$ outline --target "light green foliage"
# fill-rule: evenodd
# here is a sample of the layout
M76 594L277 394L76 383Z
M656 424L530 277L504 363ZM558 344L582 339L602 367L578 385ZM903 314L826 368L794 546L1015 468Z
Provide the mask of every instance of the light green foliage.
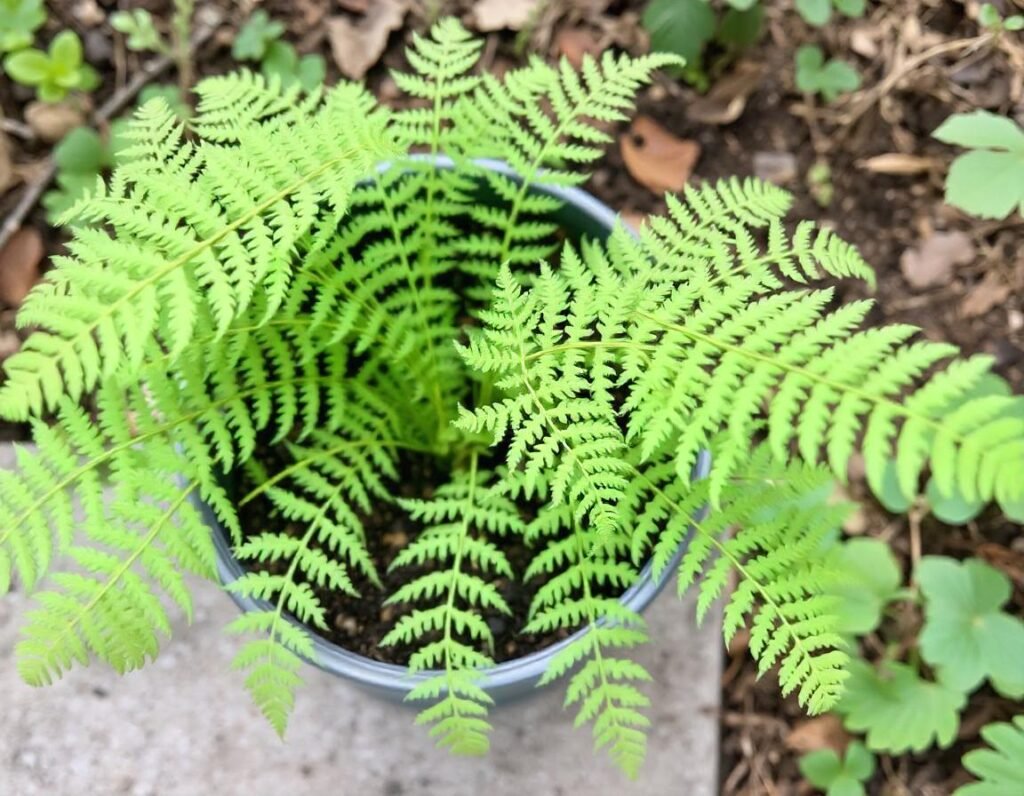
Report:
M1010 794L1024 792L1024 716L1017 716L1010 722L998 722L987 725L981 729L981 735L990 748L975 749L963 756L963 766L981 780L959 787L955 792L955 796L1006 796Z
M834 10L848 17L859 18L864 15L867 0L795 0L796 9L802 18L809 24L816 27L822 27L828 23Z
M729 7L721 14L706 0L651 0L644 11L642 23L650 35L652 51L672 53L686 60L680 71L684 79L703 90L711 84L708 72L721 70L738 53L754 44L760 35L765 10L759 0L731 0ZM716 40L726 52L713 63L705 63L705 49Z
M264 76L279 80L285 88L298 84L304 91L313 91L323 83L326 73L326 62L320 54L311 54L300 57L291 43L279 40L285 29L282 23L271 20L264 9L256 10L239 32L232 47L232 55L239 61L249 60L260 63L261 71Z
M846 541L837 547L831 555L830 562L837 571L837 581L830 591L838 600L839 632L849 635L864 635L875 630L881 622L882 613L886 605L900 596L902 579L900 570L894 555L888 545L878 540L865 538Z
M983 218L1005 218L1016 210L1024 214L1024 131L1010 119L985 111L952 115L932 135L945 143L959 146L972 150L957 157L951 165L946 182L946 202L971 214Z
M965 693L942 682L930 682L921 678L910 665L893 662L884 663L877 670L865 661L853 660L849 665L849 677L846 682L846 690L836 710L843 715L846 728L854 732L866 732L866 743L870 749L897 754L909 751L920 752L935 744L942 748L948 747L954 741L959 723L959 713L966 702Z
M832 749L824 749L806 754L799 759L798 764L802 775L815 787L825 792L827 796L864 796L865 790L863 783L870 779L875 770L876 764L874 755L858 742L854 741L849 744L842 758Z
M82 62L82 42L73 31L65 30L55 36L46 52L34 49L24 49L7 56L4 62L5 71L15 81L36 88L39 99L45 102L56 102L64 98L70 90L90 91L99 85L99 76L91 66Z
M257 9L244 24L236 36L232 45L232 56L239 61L245 60L260 61L264 58L270 45L281 37L285 29L283 23L270 19L269 14L263 9Z
M170 47L156 29L154 21L150 12L144 9L132 9L134 10L116 12L110 16L110 24L116 30L126 35L125 43L128 48L135 51L147 51L159 53L166 53L170 51Z
M833 102L842 94L857 90L861 83L860 77L855 68L847 62L837 58L827 60L820 47L813 45L804 45L799 48L795 56L796 78L797 89L805 93L819 94L828 102Z
M988 678L998 690L1013 698L1024 697L1024 621L1002 610L1011 597L1011 585L1007 577L987 564L973 559L960 563L948 558L929 556L920 561L916 575L925 603L925 621L919 641L923 659L936 668L943 683L966 692L972 691Z
M76 128L67 134L54 149L53 156L56 167L56 187L47 192L41 200L51 224L59 224L67 212L96 187L98 178L119 163L119 152L130 145L127 135L129 127L129 119L119 118L112 122L105 137L93 129L85 127ZM139 106L159 96L180 120L186 120L191 110L182 100L180 90L175 86L157 84L145 87L139 94ZM81 219L71 218L77 223L82 223Z
M1018 466L1024 440L1021 398L981 390L991 360L981 357L936 367L956 352L951 346L909 341L915 330L904 325L863 331L867 300L835 309L829 280L874 278L852 247L811 223L783 224L792 197L762 182L732 180L686 191L636 237L620 227L604 242L560 240L556 198L531 187L581 185L655 69L680 63L673 55L587 57L579 73L535 59L501 77L476 71L481 44L452 19L414 40L396 84L414 101L390 111L353 83L310 92L246 72L202 81L195 116L183 123L161 97L144 104L131 125L114 174L67 212L77 222L68 250L25 301L18 322L34 329L19 352L5 361L0 416L33 422L39 452L20 454L18 473L0 473L0 586L36 587L61 554L71 551L83 567L53 574L24 641L22 671L33 683L50 680L91 653L123 670L151 659L168 624L160 595L188 608L181 572L211 574L210 545L192 498L211 506L249 571L228 587L258 604L230 628L249 636L235 661L263 714L283 733L330 593L354 593L356 583L379 584L360 517L400 492L398 456L429 457L430 466L452 474L429 500L399 503L421 529L395 562L410 578L392 598L406 608L388 638L413 644L414 697L431 703L420 715L443 745L471 754L487 747L488 615L504 612L494 581L510 574L493 541L503 533L520 533L533 558L517 578L538 583L525 632L583 633L558 653L544 679L569 676L566 701L623 770L635 775L644 755L648 674L629 657L647 637L643 621L614 598L633 583L645 559L662 573L689 538L679 569L680 590L696 583L700 615L735 582L724 607L727 638L749 623L751 648L762 670L778 665L780 683L812 711L828 710L841 696L846 663L826 542L848 507L828 504L831 483L860 449L872 484L894 460L900 494L915 497L924 471L973 500L1024 501ZM239 509L270 505L261 526L241 528ZM476 159L499 154L521 179L482 168ZM898 693L920 701L942 688L916 681ZM711 453L710 476L693 484L694 463ZM229 492L244 468L250 493ZM113 484L113 503L102 501L102 477ZM431 156L450 156L451 168L436 169Z
M381 641L383 645L414 642L421 646L408 662L411 673L442 670L420 681L407 695L408 701L429 700L435 703L420 712L417 723L434 725L430 734L438 737L438 744L460 755L482 755L489 749L487 708L493 701L479 685L477 670L493 665L494 638L491 629L476 611L490 609L508 615L511 611L492 579L514 577L507 559L488 537L525 531L515 503L493 489L493 474L478 471L475 454L469 473L459 473L430 500L408 500L401 502L412 518L428 526L392 563L392 569L419 566L428 560L448 564L447 568L411 579L388 598L389 603L412 605L418 609L404 615Z
M998 33L1005 32L1016 32L1024 29L1024 15L1014 14L1003 18L997 8L991 3L984 3L978 11L978 22L980 26Z
M46 20L46 13L42 0L0 0L0 53L16 51L31 46L34 33Z

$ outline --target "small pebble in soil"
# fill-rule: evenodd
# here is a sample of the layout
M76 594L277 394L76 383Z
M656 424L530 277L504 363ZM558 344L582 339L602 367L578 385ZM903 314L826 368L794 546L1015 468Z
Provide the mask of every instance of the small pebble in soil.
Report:
M359 630L358 624L353 617L339 614L335 619L335 626L337 630L353 635Z
M793 181L798 177L798 169L796 157L790 152L756 152L753 157L753 167L755 175L759 178L782 186Z

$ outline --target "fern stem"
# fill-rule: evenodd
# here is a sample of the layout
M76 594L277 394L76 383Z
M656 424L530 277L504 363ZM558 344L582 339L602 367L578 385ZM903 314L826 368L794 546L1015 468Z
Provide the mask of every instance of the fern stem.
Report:
M597 341L582 341L560 344L536 351L526 356L526 361L532 361L546 356L564 351L573 350L600 349L612 349L621 348L637 350L656 350L656 346L652 344L643 344L630 341L604 340Z
M459 532L459 539L451 569L451 580L449 584L445 610L444 639L446 681L448 685L450 695L454 695L452 679L452 674L454 667L451 657L450 647L452 639L451 625L456 593L456 585L461 567L465 543L469 530L471 518L468 509L463 515L462 523ZM471 508L475 499L477 484L478 452L471 453L470 461L469 484L466 500L467 509ZM458 716L457 700L453 700L453 710Z

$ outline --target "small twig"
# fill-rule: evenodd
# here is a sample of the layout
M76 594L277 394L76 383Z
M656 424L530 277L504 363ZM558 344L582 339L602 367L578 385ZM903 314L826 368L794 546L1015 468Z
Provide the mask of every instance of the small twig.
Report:
M847 132L869 110L886 95L901 81L921 66L933 58L946 54L963 50L971 51L992 40L994 35L987 33L976 37L945 42L931 47L908 59L902 65L891 72L882 80L865 93L860 100L841 120L841 124Z
M32 141L36 136L30 126L22 122L13 119L5 118L0 118L0 131L14 135L25 140Z
M161 55L151 60L122 87L107 99L90 117L91 123L97 127L102 126L125 107L147 84L174 64L174 59L169 55ZM35 205L54 177L57 168L51 155L44 160L45 165L36 178L26 188L18 202L0 226L0 251L19 227ZM193 52L210 38L220 24L221 18L218 14L195 32L190 42L190 50Z

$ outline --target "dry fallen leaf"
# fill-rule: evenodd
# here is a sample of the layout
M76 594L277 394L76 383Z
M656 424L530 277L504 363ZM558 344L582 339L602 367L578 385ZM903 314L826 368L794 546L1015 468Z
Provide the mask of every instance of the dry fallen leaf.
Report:
M592 31L584 29L570 28L562 28L555 37L555 45L559 55L565 56L574 68L580 69L585 53L595 57L600 56L601 50L600 41L597 35Z
M890 175L905 176L920 174L930 171L938 167L940 163L934 159L930 158L900 153L887 153L857 161L856 165L860 168L874 173Z
M620 147L627 169L636 181L655 193L681 191L690 177L702 150L696 141L679 139L648 116L637 116L630 128L620 139Z
M948 284L952 278L954 266L967 264L973 260L975 255L975 248L968 235L959 231L936 233L921 243L919 247L906 250L901 256L900 267L905 279L911 287L918 290Z
M0 252L0 301L10 307L19 307L39 276L39 265L44 253L43 243L39 232L33 227L22 227L14 233Z
M538 5L539 0L479 0L471 13L471 23L478 31L485 32L496 31L504 29L521 30L529 23L534 12Z
M334 17L327 20L327 31L333 57L341 72L347 77L357 80L362 79L370 68L378 62L385 49L390 33L402 26L407 10L405 0L375 0L361 20L354 22L346 17Z
M350 11L356 13L364 13L368 10L369 4L369 0L337 0L338 5L344 10Z
M6 191L6 189L13 185L18 181L13 162L11 158L11 149L8 140L4 134L0 132L0 196Z
M58 103L30 102L24 113L25 120L38 137L49 143L54 143L60 140L72 129L83 124L85 119L81 109L69 101Z
M748 99L760 83L764 73L764 68L761 64L750 61L742 61L737 64L732 73L716 82L709 93L693 102L687 107L687 115L691 120L707 124L726 125L736 121L742 114L746 106Z
M984 315L996 307L1004 303L1011 293L1010 285L1005 284L998 274L994 272L989 272L980 283L969 292L962 302L960 308L962 317L969 318Z
M785 740L786 746L792 750L800 753L804 753L828 748L842 754L852 737L844 730L840 718L833 713L800 721L787 736Z

